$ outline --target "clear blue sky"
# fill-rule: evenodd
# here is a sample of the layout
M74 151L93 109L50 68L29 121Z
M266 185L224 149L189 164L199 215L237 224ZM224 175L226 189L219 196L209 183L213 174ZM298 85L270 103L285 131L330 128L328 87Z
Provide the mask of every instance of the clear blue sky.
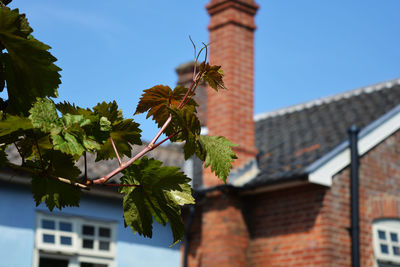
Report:
M59 90L61 100L67 100L83 107L93 107L97 102L116 100L127 118L132 116L142 90L157 84L176 85L175 67L192 59L193 51L188 38L189 34L199 44L208 40L207 24L209 19L204 7L209 0L140 0L102 1L14 0L12 7L17 7L28 16L36 38L52 46L52 52L58 59L57 65L62 68L62 84ZM400 0L339 0L331 1L309 0L257 0L261 7L256 18L257 24L255 54L255 114L265 112L375 83L400 77ZM151 121L145 122L143 116L133 117L143 125L145 140L157 131Z

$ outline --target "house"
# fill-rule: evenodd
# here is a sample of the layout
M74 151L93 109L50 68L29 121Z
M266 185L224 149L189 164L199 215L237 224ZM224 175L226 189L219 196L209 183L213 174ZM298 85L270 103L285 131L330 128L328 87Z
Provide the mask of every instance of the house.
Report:
M123 226L120 196L100 187L84 195L80 208L67 208L62 212L49 213L44 206L34 207L29 186L29 179L22 173L15 173L6 169L0 172L0 266L178 266L181 262L190 266L351 266L349 155L347 129L354 124L361 128L358 146L360 154L360 206L361 266L400 266L400 79L381 83L253 117L253 94L254 20L258 7L254 0L211 0L207 7L210 17L210 62L224 67L226 86L230 89L216 94L204 85L198 89L197 98L205 103L200 111L201 121L211 135L223 135L240 146L235 150L239 158L235 163L227 185L221 184L208 169L199 173L199 163L195 158L185 166L194 178L193 184L197 192L197 204L186 212L186 221L189 228L183 248L168 248L172 239L168 228L155 226L153 240L145 239L133 234ZM155 151L154 157L172 162L166 163L184 167L180 150L171 146ZM102 162L96 166L91 166L89 176L98 177L116 162ZM193 66L189 64L179 67L180 83L185 83L190 79Z
M198 189L197 205L186 212L186 218L189 228L187 242L182 250L184 266L336 266L351 266L350 203L350 157L347 131L351 125L357 125L361 130L358 135L359 167L360 256L361 266L400 266L400 79L389 81L267 113L253 117L253 80L254 20L258 7L254 0L210 0L207 9L210 16L210 63L223 66L225 74L225 85L230 90L215 94L212 89L206 88L207 101L206 124L209 135L222 135L241 146L235 149L238 156L227 185L221 184L208 169L204 170Z
M4 168L0 173L0 267L18 266L49 267L91 267L138 266L179 266L180 256L179 247L168 247L174 242L169 228L156 223L152 226L154 237L150 239L133 234L130 228L125 228L122 213L122 196L116 191L111 191L100 186L84 193L81 200L79 208L64 208L61 212L57 210L49 212L46 206L42 204L36 208L30 187L30 178L24 173L20 173ZM184 162L180 146L170 145L151 152L150 156L158 159L169 165L184 167ZM98 164L88 164L88 177L100 177L119 164L114 161L103 161ZM20 158L16 152L11 154L10 161L14 162ZM88 162L95 162L92 154L88 158Z

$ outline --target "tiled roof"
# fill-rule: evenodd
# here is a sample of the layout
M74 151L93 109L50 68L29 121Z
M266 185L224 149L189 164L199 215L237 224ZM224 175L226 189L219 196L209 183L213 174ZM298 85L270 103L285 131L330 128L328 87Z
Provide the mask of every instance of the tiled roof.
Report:
M256 138L256 146L259 150L258 161L260 172L258 176L250 181L248 185L251 186L304 176L306 167L330 151L348 138L347 130L353 123L362 128L371 123L387 112L400 104L400 79L373 85L330 97L320 99L291 107L255 116Z

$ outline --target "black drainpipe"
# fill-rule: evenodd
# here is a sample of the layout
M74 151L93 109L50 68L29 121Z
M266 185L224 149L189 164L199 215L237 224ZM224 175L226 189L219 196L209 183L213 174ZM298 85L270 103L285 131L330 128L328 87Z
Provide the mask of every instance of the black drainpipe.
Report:
M349 137L349 141L351 157L350 189L351 205L351 237L352 267L360 267L360 238L359 215L359 165L358 142L358 138L359 128L353 124L348 130Z

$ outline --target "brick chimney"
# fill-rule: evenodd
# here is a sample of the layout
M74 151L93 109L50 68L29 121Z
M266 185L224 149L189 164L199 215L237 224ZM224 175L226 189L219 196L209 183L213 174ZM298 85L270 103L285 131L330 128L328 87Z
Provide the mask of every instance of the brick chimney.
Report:
M254 69L254 32L255 28L254 19L258 7L254 0L211 0L207 8L211 18L209 27L210 41L209 59L211 64L221 65L225 73L225 84L228 89L215 93L212 88L207 88L207 126L210 135L223 135L233 142L240 145L235 151L239 159L235 161L234 168L239 168L254 160L257 152L254 143L253 99ZM242 211L242 203L240 195L228 186L222 191L217 190L206 194L197 205L196 223L190 231L189 256L189 266L216 267L248 267L247 251L250 241L248 229ZM210 188L221 183L211 172L209 168L203 171L203 186Z
M210 16L209 32L210 40L209 59L211 64L217 65L221 65L225 75L224 81L228 90L222 90L217 93L211 88L207 88L207 127L210 135L220 135L224 136L234 143L239 144L235 151L239 158L234 163L234 168L242 167L247 163L255 158L257 152L255 148L254 139L255 134L253 117L254 89L254 32L256 28L254 20L258 7L254 0L212 0L206 7ZM204 176L204 184L207 186L213 186L219 183L207 170Z

